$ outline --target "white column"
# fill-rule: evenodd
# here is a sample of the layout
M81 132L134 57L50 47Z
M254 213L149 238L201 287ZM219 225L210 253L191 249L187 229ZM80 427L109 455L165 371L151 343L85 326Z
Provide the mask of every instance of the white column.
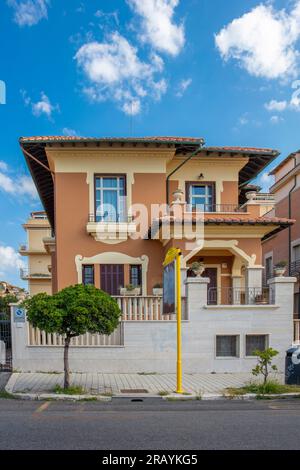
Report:
M234 276L233 274L232 279L232 303L235 305L240 305L241 303L241 294L242 276Z
M200 277L189 277L185 280L186 290L187 303L188 315L188 319L192 321L192 316L199 313L203 305L207 305L207 297L208 285L211 279Z
M279 276L281 277L276 277L268 280L268 284L270 289L270 297L274 304L281 306L285 306L287 311L291 311L292 312L291 316L291 320L293 320L293 313L294 291L294 285L298 280L294 277L285 277Z
M245 296L246 304L254 304L256 295L260 295L262 291L262 273L264 268L261 266L254 267L246 267L245 272L245 290L246 288Z
M186 297L186 286L185 282L187 278L187 269L189 269L185 267L183 268L182 266L181 271L181 291L182 297Z

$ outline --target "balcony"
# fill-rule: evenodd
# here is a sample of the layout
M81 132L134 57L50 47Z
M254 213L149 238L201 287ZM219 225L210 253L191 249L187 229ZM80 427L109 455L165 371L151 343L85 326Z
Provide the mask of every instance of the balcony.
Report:
M300 272L300 259L293 261L290 266L290 270L288 270L288 271L291 276L295 276L295 277L299 276Z
M40 279L41 280L50 280L52 276L51 277L51 273L37 273L30 271L27 269L20 269L20 276L22 280Z
M32 254L44 254L47 252L43 248L42 246L38 247L30 246L26 243L23 243L19 245L19 252L22 256L26 256Z
M123 241L127 240L130 235L136 233L136 225L133 221L132 216L118 215L111 220L107 220L107 219L103 217L93 214L89 214L88 218L88 222L86 227L87 233L94 237L96 241L118 240Z
M226 288L208 288L207 305L274 305L274 297L272 289L268 287L261 287L235 288L230 287Z
M187 204L186 207L186 212L194 212L215 213L224 213L228 214L243 213L245 212L245 208L244 208L239 205L233 204L207 204L195 206L190 205L192 204Z

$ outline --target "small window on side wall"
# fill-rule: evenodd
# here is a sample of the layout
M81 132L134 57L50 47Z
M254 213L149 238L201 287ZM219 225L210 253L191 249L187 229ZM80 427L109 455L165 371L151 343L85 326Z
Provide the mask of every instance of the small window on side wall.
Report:
M130 265L130 284L136 287L140 287L142 283L141 269L141 265Z
M268 335L246 335L246 356L254 356L254 352L255 350L264 351L268 346Z
M237 335L219 335L217 336L216 337L216 357L238 357L239 355L239 336Z
M94 265L83 265L82 270L82 281L84 285L94 285Z

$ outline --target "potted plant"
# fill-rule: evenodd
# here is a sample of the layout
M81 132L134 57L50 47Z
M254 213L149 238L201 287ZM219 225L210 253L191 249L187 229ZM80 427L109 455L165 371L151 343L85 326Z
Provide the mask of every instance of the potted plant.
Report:
M283 276L285 275L287 265L287 261L283 260L279 262L274 266L274 274L276 277Z
M205 269L205 266L203 262L193 262L191 266L191 270L193 271L196 276L196 277L200 277L203 273Z
M266 296L262 293L255 296L255 303L261 305L266 305L268 304L268 300Z
M163 294L163 285L161 283L157 283L153 285L153 295L158 296L162 296Z
M121 288L120 289L120 294L123 295L135 296L140 295L141 289L141 287L139 286L135 286L132 284L127 284L125 287Z

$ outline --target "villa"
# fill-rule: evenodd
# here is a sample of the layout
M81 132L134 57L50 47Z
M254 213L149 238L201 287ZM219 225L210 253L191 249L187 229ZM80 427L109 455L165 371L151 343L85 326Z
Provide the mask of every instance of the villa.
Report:
M173 371L175 348L175 318L162 314L161 290L163 261L170 246L180 248L182 253L183 331L183 355L187 371L248 371L254 360L252 350L270 345L280 351L279 364L282 371L285 351L293 342L293 299L294 279L289 277L270 279L267 286L263 285L262 243L295 223L288 217L266 217L270 204L269 198L252 192L250 183L279 153L273 149L230 147L206 147L202 138L167 137L121 138L41 137L20 138L21 148L45 210L47 221L40 231L44 263L50 268L40 272L49 275L38 282L41 287L51 279L52 293L76 283L92 284L116 297L122 311L122 324L109 339L96 334L73 339L73 367L77 370L95 370L100 361L102 370ZM62 368L59 360L60 338L37 331L28 325L15 331L16 350L15 366L25 370ZM194 277L193 268L195 262L203 267L202 276ZM27 251L28 257L35 254Z

